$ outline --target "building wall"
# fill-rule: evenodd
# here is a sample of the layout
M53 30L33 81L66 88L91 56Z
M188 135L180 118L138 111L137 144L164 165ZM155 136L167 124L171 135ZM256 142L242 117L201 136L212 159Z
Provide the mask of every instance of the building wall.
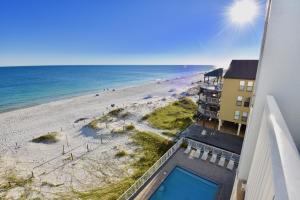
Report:
M249 119L241 155L238 172L239 179L247 180L253 157L257 141L259 130L267 95L272 95L276 100L299 151L300 147L300 108L299 104L300 94L300 78L299 80L300 69L299 65L300 61L300 25L299 21L300 17L300 0L272 0L270 8L269 18L267 19L263 44L258 67L258 73L256 79L254 105Z
M249 107L244 107L244 102L245 98L251 98L253 94L253 90L250 92L246 90L248 82L248 81L252 81L254 85L254 80L231 79L226 78L224 80L222 93L221 97L220 110L219 118L222 120L238 123L245 124L247 124L247 122L242 121L242 116L243 112L247 112L249 116ZM242 96L243 97L243 101L241 106L237 106L236 102L238 96ZM244 91L240 91L240 81L245 81L245 87ZM234 117L235 111L240 111L240 116L239 120L235 120Z

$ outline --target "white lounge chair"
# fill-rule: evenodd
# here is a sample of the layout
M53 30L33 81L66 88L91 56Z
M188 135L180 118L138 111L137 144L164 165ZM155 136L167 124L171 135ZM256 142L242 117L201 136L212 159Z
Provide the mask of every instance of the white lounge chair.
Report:
M206 130L202 130L201 135L204 135L202 136L206 135Z
M190 152L189 157L190 158L194 158L195 157L195 153L196 151L192 149Z
M230 159L227 165L227 169L232 170L233 170L234 166L234 160Z
M194 155L195 158L199 158L201 153L201 149L197 148L197 149Z
M215 163L217 159L217 154L215 153L213 153L211 158L210 161L211 163Z
M191 146L190 143L184 152L186 154L188 154L191 150Z
M223 167L225 163L225 157L221 156L220 161L219 159L218 165Z
M207 150L205 150L201 158L203 160L207 160L209 151Z

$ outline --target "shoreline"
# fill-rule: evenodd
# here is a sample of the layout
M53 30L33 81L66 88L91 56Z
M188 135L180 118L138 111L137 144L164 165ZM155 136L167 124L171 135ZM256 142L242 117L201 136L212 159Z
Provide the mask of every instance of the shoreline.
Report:
M5 113L8 113L16 111L30 108L47 104L54 102L57 102L66 100L88 96L95 94L100 94L108 91L104 90L108 88L98 89L81 92L77 92L63 95L59 97L51 97L50 96L48 100L45 99L38 102L39 100L35 100L38 101L35 103L23 103L27 105L24 105L16 106L12 108L8 108L3 110L0 110L0 116ZM113 92L112 89L118 90L122 90L124 89L137 87L150 84L157 83L158 79L149 79L149 80L132 83L125 86L119 86L113 87L108 90L109 92ZM206 73L201 71L202 72L196 72L188 75L178 76L180 74L169 75L171 76L161 78L159 81L164 82L168 80L169 81L173 81L180 78L185 78L192 77Z
M131 133L120 134L116 133L130 125L143 132L149 132L166 139L172 138L164 134L167 130L152 127L148 122L141 119L155 110L168 105L189 93L189 97L195 102L197 98L198 81L203 78L203 74L196 74L167 80L153 81L149 83L140 84L120 88L114 91L105 91L96 96L95 93L61 100L20 109L0 114L0 185L5 180L8 172L20 177L29 177L32 173L35 177L30 185L34 192L36 188L41 189L41 194L69 193L71 187L78 191L85 191L97 187L101 187L131 175L132 169L127 167L140 157L125 156L117 159L116 154L121 151L125 151L129 155L141 149L134 144ZM105 122L99 122L96 129L90 129L89 123L106 115L110 112L122 107L122 117L111 117ZM54 143L36 143L31 141L49 133L55 133L58 140ZM0 193L11 199L18 199L23 192L22 187L9 190L5 193Z

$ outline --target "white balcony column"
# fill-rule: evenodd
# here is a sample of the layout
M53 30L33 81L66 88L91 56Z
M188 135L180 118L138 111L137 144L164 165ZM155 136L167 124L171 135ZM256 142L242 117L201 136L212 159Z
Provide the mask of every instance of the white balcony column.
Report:
M239 137L240 133L241 125L239 122L238 127L237 134Z
M218 126L218 130L219 132L222 125L222 120L221 119L217 120L219 121Z

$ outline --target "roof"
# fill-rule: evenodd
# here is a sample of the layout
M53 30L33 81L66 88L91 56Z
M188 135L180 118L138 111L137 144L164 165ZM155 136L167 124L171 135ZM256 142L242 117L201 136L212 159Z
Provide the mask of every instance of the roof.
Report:
M201 126L197 124L192 124L192 125L182 132L181 135L182 136L198 141L203 143L223 149L237 154L240 154L242 149L243 139L240 137L233 135L220 132L219 131L210 129L206 127L205 130L209 133L206 135L202 135L201 133L204 128ZM211 135L211 132L213 132L216 134Z
M213 70L204 74L204 76L218 77L222 77L223 75L223 68L220 68Z
M255 80L256 78L257 69L258 65L258 60L232 60L228 70L227 71L224 76L224 78L240 79L244 79Z

